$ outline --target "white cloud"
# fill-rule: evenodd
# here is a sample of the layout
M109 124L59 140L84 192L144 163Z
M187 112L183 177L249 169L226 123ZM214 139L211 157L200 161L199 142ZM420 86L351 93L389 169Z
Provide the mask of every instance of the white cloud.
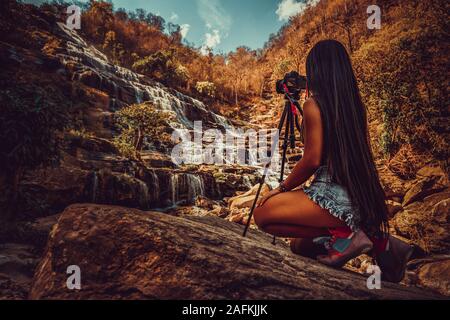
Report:
M218 30L222 32L228 32L232 24L232 20L231 16L222 6L219 0L197 0L197 5L198 13L201 18L206 25Z
M211 31L213 32L211 33L207 32L205 35L205 41L202 47L201 48L201 52L202 54L206 54L208 53L208 49L213 49L218 45L221 43L221 36L219 30L215 29Z
M179 18L178 14L174 12L172 12L170 18L168 18L172 21L177 21Z
M205 39L200 51L204 54L208 53L208 49L213 49L219 45L222 39L227 37L231 28L233 22L230 14L225 10L221 4L220 0L196 0L198 13L200 17L203 21L207 30L205 34Z
M184 24L180 25L180 33L182 37L182 38L186 38L187 34L189 31L191 26L188 24Z
M279 4L275 14L277 14L280 21L287 20L291 17L296 15L304 11L309 5L313 6L317 4L320 0L304 0L299 2L295 0L282 0Z

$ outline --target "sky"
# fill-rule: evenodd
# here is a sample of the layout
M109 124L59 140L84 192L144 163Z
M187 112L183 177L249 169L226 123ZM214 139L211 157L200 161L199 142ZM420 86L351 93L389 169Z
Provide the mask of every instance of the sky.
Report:
M138 8L142 8L149 12L162 16L167 22L171 22L181 26L182 34L185 40L197 47L202 47L204 52L206 48L210 48L217 53L227 53L234 50L238 47L244 45L254 49L262 48L269 38L270 34L275 33L288 21L290 17L304 10L305 2L314 3L318 0L111 0L115 9L122 8L129 10L134 10ZM44 0L29 0L27 2L38 3Z

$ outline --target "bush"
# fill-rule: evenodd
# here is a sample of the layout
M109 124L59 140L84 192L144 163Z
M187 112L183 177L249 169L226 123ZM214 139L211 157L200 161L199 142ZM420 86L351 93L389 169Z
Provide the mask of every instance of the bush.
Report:
M172 50L166 50L162 51L159 51L151 55L137 61L133 64L132 69L138 72L149 76L168 85L183 86L189 78L188 70L177 61Z
M170 135L165 131L169 126L169 122L172 118L168 113L157 109L148 102L132 105L122 109L115 113L115 124L120 133L114 140L114 144L118 149L121 154L127 157L136 159L140 159L140 153L144 146L145 140L157 144L170 142Z
M197 82L195 86L196 91L200 94L204 96L208 96L209 97L214 98L216 93L216 87L214 83L205 81L203 82Z

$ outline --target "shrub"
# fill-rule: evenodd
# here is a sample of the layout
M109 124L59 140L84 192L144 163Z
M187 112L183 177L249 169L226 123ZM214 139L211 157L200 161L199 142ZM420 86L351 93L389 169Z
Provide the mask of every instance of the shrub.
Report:
M206 96L211 97L211 98L215 97L216 91L216 87L214 83L206 81L202 82L197 82L195 86L196 91L200 94Z
M173 118L168 113L157 109L148 102L137 104L126 107L115 113L115 125L119 131L119 135L114 140L114 144L125 157L140 159L140 154L145 144L145 140L158 144L170 141L170 136L166 130L169 126L169 121Z

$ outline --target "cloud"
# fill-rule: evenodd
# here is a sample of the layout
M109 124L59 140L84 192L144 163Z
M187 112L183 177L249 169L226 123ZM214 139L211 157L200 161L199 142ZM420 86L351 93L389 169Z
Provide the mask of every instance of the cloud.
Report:
M296 15L304 11L307 7L311 5L312 6L316 5L319 1L320 0L304 0L299 2L295 0L282 0L279 4L275 14L277 14L280 21L287 20L291 17Z
M215 29L211 31L213 32L211 33L207 32L205 35L205 41L202 47L201 48L201 53L205 55L208 53L208 49L213 49L218 45L221 43L221 36L219 30Z
M168 18L172 21L177 21L179 18L178 14L174 12L172 12L170 18Z
M186 38L187 34L189 31L191 26L188 24L183 24L181 25L180 26L180 33L183 39Z
M231 27L232 23L232 19L230 14L223 8L219 0L197 0L197 5L198 13L200 17L206 25L208 25L212 28L219 30L221 32L228 32Z
M196 0L198 13L200 17L204 23L207 30L205 34L205 39L201 49L201 54L207 54L209 49L213 49L218 46L221 42L223 38L227 37L231 28L233 21L231 16L223 7L220 0Z

